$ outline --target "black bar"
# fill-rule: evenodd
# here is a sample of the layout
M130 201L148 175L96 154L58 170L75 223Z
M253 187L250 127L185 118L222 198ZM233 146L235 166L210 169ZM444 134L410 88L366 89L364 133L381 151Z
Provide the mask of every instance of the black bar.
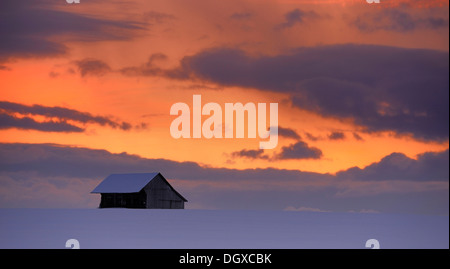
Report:
M79 266L79 268L91 268L109 266L113 268L126 264L128 269L134 266L141 268L232 268L240 267L267 268L379 268L398 268L392 266L402 266L400 268L423 268L416 266L423 265L427 268L445 268L450 261L449 250L393 250L383 249L373 250L369 249L349 250L307 250L285 249L186 249L124 250L95 250L81 249L77 250L67 249L57 250L0 250L4 265L10 260L16 265L25 265L30 262L33 266L40 265L71 266Z

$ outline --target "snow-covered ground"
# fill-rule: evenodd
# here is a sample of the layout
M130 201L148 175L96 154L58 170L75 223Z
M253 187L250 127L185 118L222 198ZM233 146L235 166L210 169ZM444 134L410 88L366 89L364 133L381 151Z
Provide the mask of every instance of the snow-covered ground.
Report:
M367 239L377 239L381 248L449 248L449 216L401 215L366 213L299 212L291 211L173 210L119 209L0 209L0 248L65 248L65 244L68 239L77 239L81 248L208 248L247 248L260 249L283 248L364 248Z

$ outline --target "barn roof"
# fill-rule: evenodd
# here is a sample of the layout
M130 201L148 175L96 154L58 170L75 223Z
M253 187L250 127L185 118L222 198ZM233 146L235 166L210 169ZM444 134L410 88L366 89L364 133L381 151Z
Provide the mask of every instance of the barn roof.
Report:
M111 174L100 183L91 193L128 193L139 192L143 188L154 178L155 178L158 173L134 173L130 174Z
M146 185L158 175L162 176L161 177L176 194L185 201L187 202L187 200L173 188L165 178L158 172L152 173L141 173L119 174L111 174L100 183L91 193L133 193L141 191Z

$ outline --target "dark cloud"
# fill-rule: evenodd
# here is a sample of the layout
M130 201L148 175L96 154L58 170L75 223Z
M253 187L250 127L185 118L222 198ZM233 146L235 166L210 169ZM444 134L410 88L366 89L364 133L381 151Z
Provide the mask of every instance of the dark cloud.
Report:
M282 23L275 26L275 29L283 29L290 28L297 24L300 24L305 22L305 20L315 19L319 17L319 16L316 12L312 11L305 11L298 9L294 9L284 15L285 19L286 20Z
M392 170L403 169L404 161L394 161L391 155L381 161L361 170L359 175L352 169L334 175L273 168L257 169L234 169L205 167L193 162L179 162L162 159L150 159L124 153L114 154L104 150L100 150L49 144L38 144L0 143L0 199L3 207L12 204L19 206L28 206L19 200L32 198L23 196L12 187L27 188L27 196L33 196L35 192L47 194L47 199L63 199L64 204L68 203L66 197L58 198L62 195L44 190L51 187L53 191L83 198L75 199L70 206L83 206L84 198L103 178L112 173L123 173L159 171L167 177L173 186L189 199L188 205L195 204L200 207L224 209L260 209L279 210L291 206L297 207L306 206L331 211L346 211L375 210L380 212L448 214L448 150L440 153L423 153L417 163L425 167L416 171L422 174L399 173L400 178L380 180L368 180L364 178L370 169L373 178L380 178L385 172L381 169L372 169L376 165L385 166L384 162L389 162ZM40 200L32 199L35 203L31 206L39 206ZM426 177L434 167L433 178ZM382 174L379 176L373 175L374 171ZM98 206L97 201L92 206Z
M357 140L361 141L365 140L357 133L353 133L353 137Z
M430 14L418 16L413 14L402 6L398 8L380 9L376 11L363 14L357 17L352 21L352 25L356 26L361 32L372 32L381 30L399 32L406 32L413 31L417 29L437 29L448 28L449 24L448 18L445 18Z
M158 62L162 62L168 59L167 55L160 53L155 53L150 55L147 62L139 66L132 66L123 68L119 70L120 73L127 76L152 76L165 77L173 79L185 80L190 78L190 75L186 68L181 68L165 69L158 66Z
M84 129L74 125L68 123L64 121L55 121L51 120L43 122L38 122L33 119L29 117L24 117L20 118L4 113L0 112L0 129L18 128L19 129L35 130L49 132L83 132Z
M170 70L166 70L159 67L154 63L157 62L164 61L168 58L166 54L160 53L156 53L149 56L148 61L144 64L140 66L128 67L123 68L119 71L124 75L131 76L166 76L170 77Z
M321 138L320 137L312 135L311 133L307 132L305 134L308 139L312 141L317 141Z
M74 62L78 69L82 77L90 75L91 76L102 76L112 71L112 70L108 64L100 60L89 58L87 58L82 60L76 61Z
M306 143L302 141L299 141L294 144L292 144L288 146L282 147L281 152L275 156L278 159L320 159L323 155L321 150L315 147L309 147Z
M300 141L301 137L293 130L289 128L282 128L278 127L278 134L285 137L290 138L294 138L297 142L288 146L282 147L280 152L276 153L271 156L264 154L264 149L252 150L244 149L240 151L232 152L231 155L234 159L235 158L262 159L272 161L278 160L299 159L320 159L322 156L322 151L315 147L309 147L307 143ZM280 134L280 129L282 131Z
M241 157L253 159L269 159L269 157L268 155L264 155L264 150L262 149L254 150L250 150L242 149L244 150L234 152L230 155L234 158L239 157Z
M294 130L290 128L286 128L279 126L278 129L278 135L281 137L290 138L298 140L301 139L300 135Z
M292 170L280 170L272 168L262 169L251 169L241 170L235 169L203 167L194 162L179 162L162 159L149 159L125 153L114 154L104 150L90 149L51 144L40 144L0 143L0 172L5 171L13 172L24 171L33 171L40 175L53 176L68 176L90 178L103 177L110 173L142 172L155 171L160 171L169 178L192 181L199 180L212 180L212 182L230 181L237 182L245 180L258 180L267 181L281 173L285 181L296 181L300 177L306 181L328 178L328 175L322 175L317 173L303 172Z
M342 132L332 132L329 136L328 134L328 138L331 140L341 140L345 139L345 134Z
M145 25L134 21L107 20L70 12L59 10L54 7L55 3L50 1L14 0L3 0L0 9L0 35L3 39L0 43L0 61L6 61L11 58L24 57L52 57L61 55L67 53L68 48L64 43L55 41L54 37L59 36L65 36L67 41L74 37L78 41L128 40L135 36L136 31L143 30ZM63 0L60 4L65 4ZM77 8L72 10L76 12Z
M72 121L83 125L88 123L101 125L124 130L128 130L132 128L131 123L117 121L105 116L95 116L89 113L61 107L50 107L39 105L35 105L29 106L17 103L4 101L0 101L0 129L11 128L30 129L53 132L81 132L85 129L67 122L68 121ZM47 117L47 120L42 122L38 122L29 116L35 116L37 115ZM17 117L16 113L21 115L21 117Z
M33 171L41 175L52 176L68 176L90 178L103 177L110 173L161 171L169 178L184 180L210 180L218 183L223 180L237 182L247 180L254 180L269 181L275 178L282 178L284 182L313 181L340 179L340 180L349 179L356 181L379 180L392 181L449 181L448 165L449 155L448 149L441 152L429 152L419 155L417 160L409 158L403 154L399 153L390 154L379 161L364 168L351 168L333 175L272 168L243 169L243 170L223 168L204 167L194 162L180 162L163 159L150 159L125 153L114 154L104 150L93 149L51 144L0 143L0 172ZM259 155L256 149L252 154ZM395 176L384 176L387 174L395 174Z
M398 180L427 181L449 181L449 151L448 150L441 152L428 152L418 156L417 160L408 157L401 153L393 153L385 157L379 162L370 165L362 169L355 167L339 173L336 176L341 179L370 180L376 180L381 181L386 180L393 181Z
M178 70L179 78L187 77L200 79L228 86L239 86L291 94L293 105L329 117L344 119L352 119L358 125L365 127L365 132L394 131L400 134L412 134L416 139L444 141L448 139L449 129L449 73L448 52L419 49L411 49L371 45L354 45L348 44L301 48L284 55L252 57L240 50L219 48L207 50L183 59Z

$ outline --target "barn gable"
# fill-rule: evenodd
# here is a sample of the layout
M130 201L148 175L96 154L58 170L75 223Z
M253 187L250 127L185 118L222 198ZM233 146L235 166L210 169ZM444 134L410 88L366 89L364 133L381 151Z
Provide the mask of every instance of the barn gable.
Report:
M134 173L132 174L113 174L104 179L91 193L100 193L101 197L100 208L109 207L145 208L169 208L184 209L184 202L188 201L173 188L165 178L159 173Z

